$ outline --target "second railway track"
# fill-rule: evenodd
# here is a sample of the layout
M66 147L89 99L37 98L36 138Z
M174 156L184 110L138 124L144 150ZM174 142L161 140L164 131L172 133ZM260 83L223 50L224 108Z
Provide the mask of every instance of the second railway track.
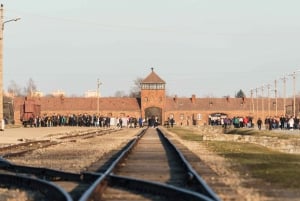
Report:
M57 171L45 168L38 168L24 167L12 164L8 164L2 161L2 168L20 175L20 171L24 171L23 176L32 178L36 177L43 180L56 183L69 200L77 200L81 201L92 200L132 200L219 200L218 197L196 172L186 160L180 152L165 136L160 129L149 128L144 130L131 140L119 151L115 150L113 154L109 153L102 156L102 159L97 162L91 161L90 166L85 168L82 173L72 173ZM76 187L71 190L64 186L63 182L72 183L83 188Z
M134 142L130 143L129 147L125 148L118 159L112 162L112 166L105 171L104 175L107 175L107 189L103 190L100 200L171 200L176 198L176 200L220 200L217 196L193 169L185 159L183 155L165 136L159 129L149 128ZM126 188L127 193L123 193ZM101 186L99 182L98 186ZM95 195L90 197L96 197Z

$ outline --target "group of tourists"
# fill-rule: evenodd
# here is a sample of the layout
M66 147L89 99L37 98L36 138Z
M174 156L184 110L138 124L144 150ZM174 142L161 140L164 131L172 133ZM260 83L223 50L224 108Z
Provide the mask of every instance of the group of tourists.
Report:
M246 127L250 128L253 127L253 119L254 118L245 116L245 117L234 116L233 118L225 117L210 118L209 121L209 125L215 126L216 125L220 125L225 128L226 128L232 125L235 128L242 128Z
M213 118L209 119L209 125L220 125L225 128L232 126L235 128L252 128L254 127L254 123L256 123L258 129L261 130L262 128L270 130L275 129L285 129L289 130L294 129L300 129L300 118L287 115L285 116L283 115L279 117L275 117L267 116L265 119L259 118L254 122L252 117L248 117L246 116L242 117L236 116L232 118L226 117L221 117Z
M28 125L31 127L45 127L68 126L91 127L100 127L107 128L114 127L119 128L126 127L131 128L142 127L146 125L150 127L155 127L159 125L159 121L157 117L144 119L127 116L128 117L111 117L99 115L80 114L78 115L74 114L64 115L56 114L51 115L45 115L41 116L31 117ZM275 129L300 129L300 118L291 116L283 116L278 117L273 117L269 116L264 119L258 118L256 122L257 126L259 130L263 128L270 130ZM227 117L223 117L213 118L209 119L209 125L215 126L216 125L220 125L225 128L232 126L235 128L250 128L254 127L253 118L245 116L243 117L235 116L232 118ZM168 119L168 123L167 125L172 127L175 123L174 118Z
M300 118L287 115L285 116L283 115L279 117L273 117L269 116L264 119L264 123L260 117L257 121L257 125L259 130L262 128L263 122L265 126L265 129L271 130L274 129L285 129L289 130L294 129L300 129Z
M23 126L38 127L47 127L68 126L91 127L99 127L108 128L112 127L117 128L121 128L126 127L130 128L145 127L143 126L154 127L160 125L159 117L155 116L145 119L141 117L137 118L128 116L124 117L112 117L100 115L79 114L79 115L74 114L64 115L57 114L49 115L46 114L42 116L31 116L28 123Z
M135 128L138 126L141 127L143 126L143 122L134 117L113 117L98 115L81 114L77 115L76 114L62 115L59 114L47 115L46 114L42 116L30 117L29 121L28 126L33 127L47 127L68 126L91 127L101 127L106 128L115 127L120 128L124 127Z

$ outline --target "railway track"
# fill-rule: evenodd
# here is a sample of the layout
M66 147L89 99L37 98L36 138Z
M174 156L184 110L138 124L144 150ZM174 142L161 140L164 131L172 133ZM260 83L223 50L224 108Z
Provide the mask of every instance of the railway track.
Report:
M63 135L51 140L26 140L22 139L23 142L17 144L0 147L0 157L4 158L8 158L12 157L21 156L29 152L31 152L35 150L52 146L62 143L73 141L80 139L92 138L94 137L112 133L117 131L113 129L101 130L96 129L96 130L87 131L81 132L76 132L71 134Z
M79 174L71 173L49 169L24 166L13 164L4 159L0 160L0 169L3 175L8 175L8 177L15 177L0 182L1 187L8 187L13 186L17 188L24 188L24 182L29 189L43 194L49 200L77 200L81 201L100 200L178 200L219 200L219 198L196 172L186 160L182 153L171 143L159 129L143 129L136 137L131 140L120 151L116 152L109 158L96 162L87 169L88 171ZM50 189L42 191L41 188L36 188L42 186L39 182L43 183L42 189ZM58 197L50 197L55 194Z

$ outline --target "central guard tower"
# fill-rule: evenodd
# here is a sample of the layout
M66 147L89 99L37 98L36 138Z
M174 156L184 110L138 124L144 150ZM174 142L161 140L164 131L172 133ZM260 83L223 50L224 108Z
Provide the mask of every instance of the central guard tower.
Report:
M163 80L155 73L153 68L151 68L151 72L141 83L141 112L142 118L143 118L147 121L150 119L158 119L159 124L163 124L164 120L165 116L164 118L166 99L165 86L166 84L164 80Z

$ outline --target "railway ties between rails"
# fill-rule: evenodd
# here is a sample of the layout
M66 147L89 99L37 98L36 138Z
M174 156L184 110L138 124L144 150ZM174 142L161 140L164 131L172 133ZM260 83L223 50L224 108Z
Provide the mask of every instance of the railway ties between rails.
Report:
M123 149L110 153L97 162L91 162L91 165L85 171L78 173L73 173L44 168L35 168L27 166L20 166L9 162L5 160L0 161L0 169L6 169L6 171L16 172L19 176L22 171L22 177L37 178L46 182L54 182L56 185L48 192L56 192L61 191L61 197L55 199L60 200L77 200L81 201L92 200L181 200L219 200L219 198L195 171L191 167L184 158L182 154L166 139L164 134L158 129L149 128L142 130L130 140L129 139ZM71 183L76 186L70 190L68 187ZM33 189L40 191L38 188L36 189L33 184ZM54 200L53 198L48 200Z
M103 179L98 182L80 201L91 200L96 200L97 194L96 189L101 189L102 195L102 200L170 200L219 200L219 198L191 167L183 156L163 134L159 129L153 129L151 128L146 130L135 140L129 143L116 160L112 162L110 167L102 175ZM108 186L108 188L101 188L104 186Z
M75 186L83 186L87 187L89 181L85 181L81 178L82 174L76 174L60 171L54 169L41 167L31 163L26 158L31 155L35 156L44 150L58 146L62 146L63 147L68 144L73 144L81 141L85 139L100 137L107 134L111 134L118 131L118 129L107 129L78 127L65 127L61 128L53 127L48 128L25 128L7 129L5 134L1 136L0 157L0 200L37 200L41 201L48 200L64 200L67 198L73 200L66 191L70 192L68 189ZM17 159L29 162L29 166L23 165L19 165L16 163L11 163L9 159ZM60 185L55 186L50 182L53 182ZM64 189L60 188L61 185L67 188ZM74 157L76 157L76 153L73 153ZM39 161L44 161L43 159L39 159Z

